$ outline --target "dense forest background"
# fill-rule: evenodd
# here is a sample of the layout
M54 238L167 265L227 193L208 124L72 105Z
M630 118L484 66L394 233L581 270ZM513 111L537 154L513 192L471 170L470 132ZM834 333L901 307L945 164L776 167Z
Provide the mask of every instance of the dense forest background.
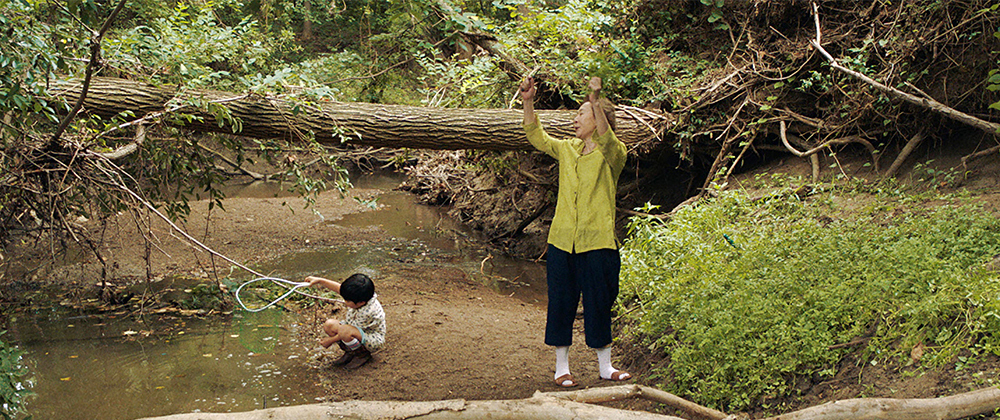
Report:
M455 214L513 254L538 257L555 186L550 159L527 151L464 150L435 153L406 147L378 149L352 145L345 129L343 144L320 143L311 131L280 139L243 137L226 103L192 96L172 100L157 112L102 115L83 105L89 83L99 77L141 82L182 92L223 91L250 97L278 97L296 105L289 118L328 102L359 102L440 108L517 109L516 85L528 74L540 80L539 109L576 109L584 97L588 76L603 77L606 95L619 105L619 114L647 122L649 136L632 144L619 195L627 262L621 328L643 351L631 356L652 382L709 405L734 410L768 410L836 375L844 359L909 361L915 348L934 356L911 358L928 369L980 360L997 353L997 273L980 267L1000 253L994 216L952 195L943 210L911 211L912 194L895 179L903 172L922 183L920 193L957 190L1000 157L1000 5L985 0L829 1L622 0L490 1L273 0L66 2L1 0L0 9L0 195L0 281L17 279L5 256L15 244L36 241L58 252L77 245L100 255L99 246L78 225L154 203L171 217L184 218L191 200L207 198L221 204L223 183L263 166L293 181L292 188L308 197L329 188L347 189L350 168L401 167L411 172L410 188L430 203L452 205ZM752 200L733 193L732 178L784 159L808 159L809 174L793 180L765 177L771 192ZM833 192L881 198L881 205L842 220L828 216ZM188 126L207 112L231 133L206 133ZM944 150L957 157L953 165L939 167L926 158ZM84 93L67 99L59 88L69 81ZM794 260L817 265L790 263L769 270L765 262ZM787 319L766 317L780 307ZM837 273L818 281L810 272ZM932 262L899 256L934 256Z

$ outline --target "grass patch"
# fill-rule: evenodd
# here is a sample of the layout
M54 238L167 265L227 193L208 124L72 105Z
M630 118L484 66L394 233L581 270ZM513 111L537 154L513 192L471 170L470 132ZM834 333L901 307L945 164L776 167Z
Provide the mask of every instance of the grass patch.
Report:
M1000 221L965 198L935 197L935 206L921 206L915 197L899 193L888 194L857 186L829 188L804 198L790 192L754 200L741 191L724 191L717 197L681 211L668 223L648 218L633 218L622 253L623 262L621 310L629 327L655 352L665 355L669 363L655 371L664 389L721 409L738 411L771 398L790 395L795 376L830 377L845 354L858 348L830 348L863 337L871 337L862 347L865 362L907 359L914 345L925 346L920 366L928 367L957 362L956 352L967 348L974 355L998 351L1000 276L981 267L1000 251Z

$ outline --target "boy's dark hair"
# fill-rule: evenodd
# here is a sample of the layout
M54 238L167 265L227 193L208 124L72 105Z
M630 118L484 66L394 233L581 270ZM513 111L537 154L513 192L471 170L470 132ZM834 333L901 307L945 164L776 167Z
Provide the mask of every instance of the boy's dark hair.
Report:
M340 293L343 298L348 301L357 303L369 301L374 295L375 291L373 281L367 275L360 273L356 273L347 278L340 286Z

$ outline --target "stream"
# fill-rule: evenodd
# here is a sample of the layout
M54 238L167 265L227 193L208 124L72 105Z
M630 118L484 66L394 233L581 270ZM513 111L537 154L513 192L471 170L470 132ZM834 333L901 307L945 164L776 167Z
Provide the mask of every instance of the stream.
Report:
M87 315L59 305L11 314L4 339L25 351L25 363L30 371L29 386L35 395L27 399L27 412L35 419L128 419L188 412L227 412L312 403L323 399L318 372L306 362L316 342L299 343L300 320L290 312L275 307L255 313L236 309L231 316L187 317L147 314L142 316L109 314ZM387 243L313 250L284 255L256 270L284 278L299 280L310 273L337 279L361 270L377 278L380 262L390 258L419 265L423 260L449 264L484 282L499 293L514 294L532 305L544 302L544 265L494 256L490 276L478 276L485 253L476 246L464 246L474 234L447 216L444 209L420 205L411 194L393 190L403 179L396 174L364 176L353 180L358 188L379 188L378 210L351 214L330 223L359 228L377 225L394 238ZM279 191L274 184L255 184L234 187L226 193L232 197L270 197ZM180 279L166 279L161 287L191 288ZM532 285L524 279L541 279L541 285Z

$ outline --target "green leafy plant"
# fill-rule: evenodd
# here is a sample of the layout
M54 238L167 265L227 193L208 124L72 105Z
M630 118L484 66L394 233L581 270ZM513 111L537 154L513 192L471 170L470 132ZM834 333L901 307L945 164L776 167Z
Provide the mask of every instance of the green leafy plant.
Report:
M758 402L794 393L794 377L829 378L851 346L845 345L861 337L869 339L861 354L871 363L908 360L911 348L925 346L922 366L937 366L952 362L961 349L999 354L1000 304L990 297L1000 293L1000 277L976 268L1000 251L1000 220L974 206L954 203L930 211L913 206L908 196L879 196L885 205L857 210L841 208L839 203L858 201L865 193L849 188L817 190L809 199L787 192L754 201L741 192L728 191L708 202L679 211L669 223L650 218L633 218L623 252L623 305L633 331L670 362L655 371L668 391L694 396L699 401L730 410L740 410Z
M26 378L29 372L27 368L23 363L23 351L0 340L0 414L5 419L9 420L17 418L18 414L22 413L25 398L33 394L27 387Z
M1000 70L994 69L989 72L987 84L987 89L992 92L996 92L1000 91ZM1000 101L992 103L989 107L992 109L1000 110ZM993 33L994 37L1000 39L1000 30ZM995 12L999 5L994 5L991 9Z
M925 182L933 189L940 187L952 187L957 186L960 181L964 178L959 170L955 168L941 169L935 168L932 164L934 159L921 163L914 164L913 175L918 182Z

